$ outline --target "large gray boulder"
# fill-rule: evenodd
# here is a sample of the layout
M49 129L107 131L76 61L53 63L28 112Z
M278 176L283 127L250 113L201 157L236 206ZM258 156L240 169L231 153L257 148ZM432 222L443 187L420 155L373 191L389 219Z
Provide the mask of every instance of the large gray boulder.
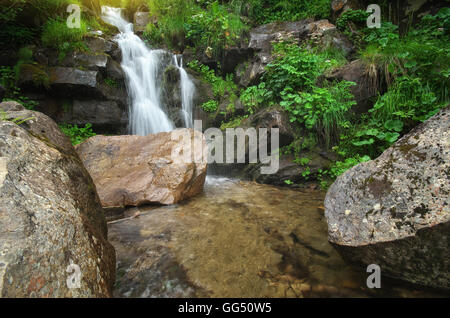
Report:
M29 128L25 129L10 121L0 121L0 230L0 297L111 297L115 274L115 250L107 241L107 228L99 198L91 178L73 150L68 152L63 151L65 144L59 144L55 138L45 132L37 133ZM74 279L80 269L79 287ZM35 116L44 125L45 121L37 112ZM30 126L37 127L33 122Z
M383 274L415 283L435 287L448 289L450 285L449 257L449 244L448 237L450 226L450 175L450 106L410 132L375 160L357 165L338 178L328 191L325 201L325 213L328 223L329 241L335 244L350 260L366 264L378 264Z

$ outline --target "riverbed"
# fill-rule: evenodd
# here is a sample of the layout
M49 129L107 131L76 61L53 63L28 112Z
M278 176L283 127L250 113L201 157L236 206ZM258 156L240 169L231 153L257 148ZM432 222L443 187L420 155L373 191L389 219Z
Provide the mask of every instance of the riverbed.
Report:
M223 178L208 177L203 194L177 205L160 207L153 206L128 209L125 214L125 218L109 222L109 239L116 249L117 257L117 276L114 297L324 297L428 297L439 296L439 292L405 284L382 277L382 289L369 289L366 285L366 267L347 264L327 240L327 225L324 215L323 200L325 195L324 191L305 189L289 189Z

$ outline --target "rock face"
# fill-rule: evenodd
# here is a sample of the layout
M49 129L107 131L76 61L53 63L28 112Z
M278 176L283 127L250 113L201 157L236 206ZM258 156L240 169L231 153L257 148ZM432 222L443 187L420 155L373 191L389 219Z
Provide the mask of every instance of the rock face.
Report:
M32 128L28 131L9 121L0 121L0 229L0 297L107 297L112 295L112 288L115 277L115 250L107 241L107 228L101 205L92 180L76 154L71 155L62 150L66 146L64 142L59 144L52 134L52 127L47 126L45 131L38 135L34 133ZM77 276L78 268L81 274L80 288L69 288L68 282L77 282L69 279ZM44 128L43 114L34 113Z
M96 184L102 204L106 208L144 205L150 203L173 204L193 196L201 192L205 181L207 164L202 160L203 152L206 147L206 143L202 134L189 129L181 129L168 133L162 133L145 136L115 136L111 137L101 136L96 136L77 146L77 151ZM180 157L171 153L177 154L194 139L195 147L193 153L198 163L177 161ZM185 135L187 140L178 138L180 134Z
M255 52L255 57L249 61L244 62L238 65L235 74L236 78L240 85L246 87L257 83L265 71L265 66L273 60L272 49L274 42L289 41L300 43L311 40L322 47L328 47L333 46L343 51L346 56L355 50L347 38L337 30L336 26L332 24L326 19L317 21L310 19L303 20L294 22L281 22L272 23L259 26L251 30L248 49Z
M354 261L370 264L379 264L383 274L428 286L448 289L450 285L450 275L448 263L449 247L448 237L450 226L450 184L449 180L450 162L450 107L448 107L405 136L375 160L361 164L351 169L338 178L328 191L325 203L329 232L329 240L337 245L347 257Z
M373 105L372 99L380 93L377 87L377 83L372 80L364 64L361 60L355 60L337 70L327 77L329 80L333 80L342 81L342 80L354 82L356 85L351 87L352 92L355 97L357 104L354 108L355 113L363 113L368 111Z
M145 29L148 23L150 23L151 19L150 18L149 12L136 12L134 15L134 31L137 32L143 32Z
M98 71L86 71L69 67L54 67L50 69L50 84L54 91L61 95L72 96L87 96L94 97L99 94L97 88L98 82Z

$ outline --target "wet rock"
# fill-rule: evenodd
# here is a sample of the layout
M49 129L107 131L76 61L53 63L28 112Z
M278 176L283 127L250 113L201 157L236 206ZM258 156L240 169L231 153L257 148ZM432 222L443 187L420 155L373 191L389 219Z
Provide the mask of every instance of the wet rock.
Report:
M327 77L331 81L335 80L342 81L342 80L354 82L356 85L351 87L352 92L355 97L357 104L353 109L358 114L364 113L373 107L373 100L379 93L376 80L371 78L364 63L360 60L355 60L337 70Z
M124 73L120 64L112 59L108 59L107 67L106 74L107 72L107 77L110 78L114 79L118 81L123 81L124 79Z
M100 202L91 178L76 155L72 156L60 151L60 147L51 141L24 129L9 121L1 121L0 126L0 138L2 145L0 149L0 222L2 230L0 234L0 297L107 297L112 295L112 288L115 278L115 250L107 241L107 228ZM79 288L69 288L67 282L71 275L77 276L79 268L81 275Z
M149 12L135 12L133 22L134 20L134 31L137 32L143 32L146 28L147 24L151 21Z
M96 53L91 53L71 52L61 61L57 63L57 66L64 67L74 67L85 70L96 71L105 71L108 61L108 55L104 54Z
M294 128L290 121L287 113L283 109L278 106L264 108L252 115L244 122L242 126L247 127L253 127L258 130L260 128L266 128L270 130L272 128L278 128L280 136L280 147L287 146L293 142L297 133Z
M204 139L200 133L194 134L193 130L183 129L167 133L162 133L145 136L116 136L112 137L96 136L77 146L77 151L96 184L103 207L113 207L136 206L152 203L173 204L196 195L202 191L206 173L206 162L201 161L202 153L202 144L206 145ZM182 160L178 152L190 144L191 139L195 141L194 155L198 163L189 162L189 160ZM179 134L189 137L185 140L179 140Z
M360 164L340 176L328 191L325 204L329 238L350 260L367 264L379 264L383 274L415 283L440 288L449 288L450 274L448 265L449 245L448 236L450 225L450 201L449 197L450 185L448 172L450 168L450 106L419 126L418 126L387 150L376 160Z
M100 94L97 88L99 75L97 71L86 71L69 67L52 67L50 70L50 84L55 94L66 97L71 97L78 98L81 96L88 98L97 96Z
M115 42L113 42L105 39L101 37L89 37L84 40L84 42L89 50L93 52L97 52L109 54L119 47L118 46Z

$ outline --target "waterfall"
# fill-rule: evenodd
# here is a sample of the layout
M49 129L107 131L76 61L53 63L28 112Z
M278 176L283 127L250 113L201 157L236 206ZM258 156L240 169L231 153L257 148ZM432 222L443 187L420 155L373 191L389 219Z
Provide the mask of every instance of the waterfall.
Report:
M133 25L121 17L121 9L108 7L103 6L102 9L102 19L106 22L115 26L119 29L120 33L115 39L120 47L122 54L122 61L121 65L126 77L127 88L131 101L129 113L129 125L132 134L140 135L144 136L149 134L161 132L165 132L175 129L174 125L164 110L161 100L161 82L158 78L163 58L166 52L159 50L150 50L145 44L133 31Z
M193 99L195 92L195 85L189 77L186 71L183 67L183 59L180 55L180 64L178 61L178 56L174 55L174 62L175 66L179 69L180 75L180 85L182 105L182 114L184 126L188 128L193 128Z

